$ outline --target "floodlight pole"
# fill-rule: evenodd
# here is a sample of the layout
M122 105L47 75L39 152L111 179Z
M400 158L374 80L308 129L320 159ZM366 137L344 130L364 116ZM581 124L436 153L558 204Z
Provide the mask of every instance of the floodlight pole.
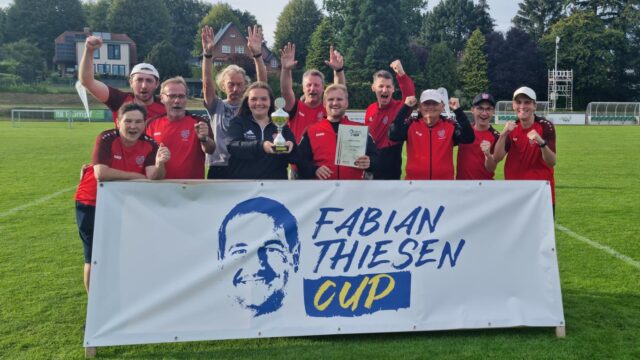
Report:
M558 52L560 37L556 35L555 59L555 63L553 79L554 79L553 86L553 95L552 103L553 105L552 110L555 111L556 109L557 101L558 97L557 90L558 72L557 74L558 68Z

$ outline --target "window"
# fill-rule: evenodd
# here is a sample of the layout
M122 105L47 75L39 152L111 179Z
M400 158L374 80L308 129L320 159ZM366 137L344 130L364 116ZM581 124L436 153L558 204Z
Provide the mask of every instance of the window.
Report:
M108 47L108 59L113 60L117 60L121 59L120 46L120 44L109 44Z
M222 45L222 53L226 53L227 54L231 53L231 47L228 45Z
M231 39L232 38L236 38L236 34L230 34Z
M239 54L244 54L245 52L245 50L244 46L236 46L235 48L235 52Z
M278 66L278 64L277 59L273 58L270 63L271 67L273 68L277 68Z
M106 74L109 72L106 67L110 65L100 64L96 64L96 70L95 72L99 74Z
M97 50L94 50L93 58L96 59L100 59L100 49L95 49Z
M124 76L125 74L125 65L112 65L111 68L111 74L113 75Z

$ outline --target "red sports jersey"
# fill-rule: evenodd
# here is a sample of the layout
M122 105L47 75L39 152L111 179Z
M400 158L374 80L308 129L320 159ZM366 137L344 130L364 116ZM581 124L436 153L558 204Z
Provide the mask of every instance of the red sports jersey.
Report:
M380 108L377 102L370 104L365 113L365 125L369 126L369 131L378 149L388 147L397 144L397 142L391 141L388 136L389 128L393 122L398 112L404 103L407 96L415 96L415 88L411 78L407 75L396 76L402 95L402 100L391 99L390 103L385 108Z
M146 167L154 165L158 146L152 139L144 134L133 146L127 147L122 143L119 133L117 129L113 129L102 132L97 138L93 153L93 158L92 163L97 164L106 165L114 169L130 172L136 172L144 175ZM84 169L80 184L77 189L75 199L83 204L95 206L96 202L97 184L92 165Z
M505 149L508 153L504 168L505 180L546 180L550 182L552 193L552 199L554 205L555 203L554 169L546 164L542 156L541 149L535 140L530 140L526 135L532 130L536 130L539 135L547 142L547 145L555 154L556 150L556 142L555 129L552 123L545 119L536 116L533 125L529 128L523 130L520 120L516 121L516 127L508 136L505 143Z
M109 87L109 97L105 104L112 112L112 116L116 127L118 127L117 117L119 108L125 103L134 101L134 94L130 92L123 92L115 88ZM154 98L154 102L149 105L145 105L147 112L147 116L146 120L149 121L158 117L165 115L166 111L165 107L158 98Z
M305 131L309 125L316 123L327 117L326 111L322 103L316 107L312 108L306 105L301 100L297 100L296 104L290 113L290 118L288 124L294 135L296 143L299 143Z
M155 119L148 123L146 131L158 144L162 144L168 148L171 154L170 160L165 164L166 170L165 179L204 179L204 173L205 155L195 131L195 125L201 121L207 122L204 118L194 115L189 114L176 121L171 121L165 116ZM213 138L211 130L209 136Z
M485 140L491 142L491 150L492 154L496 142L499 136L498 132L490 126L487 130L481 131L474 129L475 139L472 144L459 144L458 149L456 175L456 180L490 180L494 179L494 172L488 171L484 165L485 161L485 157L480 147L481 142Z
M312 124L307 130L307 134L311 147L313 156L314 164L319 167L325 165L333 172L329 179L363 179L364 171L357 168L346 166L339 166L335 164L337 141L337 135L333 128L329 120L324 119L320 123ZM356 123L349 120L345 117L340 120L340 124L363 126L362 124Z
M424 120L420 119L411 123L408 129L407 138L407 155L406 174L405 179L410 180L454 180L453 154L455 125L452 120L441 119L434 127L429 127Z

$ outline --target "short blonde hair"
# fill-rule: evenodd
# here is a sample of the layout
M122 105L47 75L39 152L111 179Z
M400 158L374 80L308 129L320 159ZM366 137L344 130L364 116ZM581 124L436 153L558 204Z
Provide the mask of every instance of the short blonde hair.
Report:
M324 92L323 97L326 97L327 94L332 91L338 90L342 90L344 93L347 100L348 100L348 91L346 86L342 84L332 84L328 86L327 87Z
M189 89L186 82L184 78L180 76L175 76L177 77L169 78L162 82L161 87L161 93L164 93L164 90L167 85L172 84L181 84L185 89L186 94L188 95L189 91Z

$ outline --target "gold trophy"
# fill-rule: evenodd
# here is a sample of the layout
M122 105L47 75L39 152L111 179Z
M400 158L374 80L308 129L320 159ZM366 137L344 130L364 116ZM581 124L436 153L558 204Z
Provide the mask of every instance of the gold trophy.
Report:
M277 110L271 114L271 118L272 122L276 125L277 129L277 135L273 142L274 146L274 153L287 153L289 149L286 143L286 141L282 134L283 128L288 122L289 118L289 114L285 111L283 109L285 102L284 98L280 97L280 98L275 99L274 104Z

